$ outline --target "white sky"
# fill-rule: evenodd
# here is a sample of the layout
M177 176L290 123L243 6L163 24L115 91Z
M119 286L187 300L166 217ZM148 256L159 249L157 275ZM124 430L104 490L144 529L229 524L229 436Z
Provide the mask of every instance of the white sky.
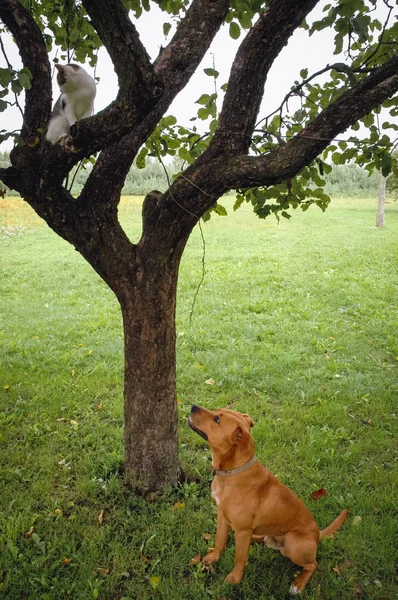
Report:
M267 81L261 112L262 117L276 109L296 79L300 79L299 74L301 69L308 68L310 73L320 70L329 63L336 61L333 51L334 32L330 29L315 33L312 37L308 37L308 33L301 29L296 31L275 62ZM194 104L201 94L214 92L213 78L206 76L203 72L204 68L213 67L213 59L220 76L218 80L218 87L227 82L230 69L237 48L243 36L238 40L232 40L229 36L228 27L224 26L220 30L207 54L192 79L170 107L168 114L174 114L181 125L188 125L191 117L195 116L199 105ZM155 4L149 13L144 13L135 23L141 39L152 59L156 58L161 45L166 46L172 35L172 30L166 40L163 35L162 24L168 19ZM95 105L96 112L104 108L115 98L117 91L117 79L111 62L105 51L101 49L96 74L100 78ZM0 129L16 129L21 127L21 116L17 108L11 107L0 115ZM20 61L15 45L9 40L4 40L6 45L8 57L15 68L20 68ZM322 9L329 1L322 0L307 20L311 22L320 18L322 14ZM9 150L13 146L10 140L1 145L0 150ZM59 96L59 90L54 77L54 100ZM380 20L385 12L381 5L376 14ZM198 120L194 123L205 131L207 126ZM0 66L5 66L4 56L0 55ZM94 76L93 69L86 65L86 70Z

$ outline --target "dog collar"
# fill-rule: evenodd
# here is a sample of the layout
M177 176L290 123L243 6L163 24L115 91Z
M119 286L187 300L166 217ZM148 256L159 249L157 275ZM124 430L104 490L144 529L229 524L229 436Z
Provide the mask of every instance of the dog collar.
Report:
M255 454L248 462L236 468L229 470L218 470L214 469L216 475L219 476L223 477L227 477L239 474L239 473L243 472L253 466L256 461L257 460Z

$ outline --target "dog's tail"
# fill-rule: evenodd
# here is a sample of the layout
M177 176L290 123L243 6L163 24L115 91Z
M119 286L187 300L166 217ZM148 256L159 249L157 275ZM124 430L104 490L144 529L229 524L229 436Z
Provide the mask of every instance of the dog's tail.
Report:
M320 532L320 539L324 538L325 537L329 537L342 526L348 514L348 510L343 510L340 514L328 527L321 531Z

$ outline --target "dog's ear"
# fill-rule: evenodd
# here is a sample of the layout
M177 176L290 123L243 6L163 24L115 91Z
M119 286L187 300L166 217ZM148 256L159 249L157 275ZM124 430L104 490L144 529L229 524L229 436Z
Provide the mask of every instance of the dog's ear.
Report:
M247 414L243 414L241 415L245 418L251 428L252 427L254 426L254 423L250 416Z
M232 435L232 442L235 444L239 444L239 443L241 440L243 435L243 431L242 427L238 426L234 431Z

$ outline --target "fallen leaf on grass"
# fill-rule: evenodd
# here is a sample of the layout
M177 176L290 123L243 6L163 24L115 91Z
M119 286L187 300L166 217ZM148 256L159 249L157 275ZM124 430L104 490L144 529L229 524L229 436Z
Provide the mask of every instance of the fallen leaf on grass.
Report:
M352 564L350 560L346 559L340 564L333 568L333 571L337 573L340 577L342 577L342 573L343 571L348 569L351 568Z
M206 380L205 383L205 384L209 385L213 385L215 384L215 380L212 378L210 378Z
M206 533L203 534L203 538L205 541L209 541L212 537L212 535L211 534L206 532Z
M101 403L100 402L97 406L97 407L100 411L103 407L103 404Z
M202 559L202 555L200 554L197 555L191 559L190 560L188 564L191 566L192 566L196 565L200 563Z
M352 524L355 526L357 526L361 524L362 518L362 517L358 515L354 517Z
M350 560L346 559L345 559L342 565L345 569L351 568L352 564Z
M70 564L71 560L70 558L64 557L62 562L65 564Z
M109 568L97 567L93 572L93 574L97 574L96 573L100 575L105 576L109 574L110 570Z
M362 587L358 581L355 581L354 584L354 597L357 598L364 596L365 594L364 588Z
M185 505L184 503L175 503L173 506L169 507L169 511L172 511L182 509L186 506Z
M140 553L140 558L141 562L145 563L143 564L148 564L150 563L150 559L147 557L141 552Z
M103 521L104 509L102 509L98 517L98 521L99 525L101 525Z
M320 488L319 490L312 492L310 496L312 500L317 500L322 497L327 496L327 492L324 488Z
M31 537L34 531L34 527L31 527L26 533L25 531L25 536L27 537Z
M55 508L54 514L57 516L62 515L62 510L57 508L56 510Z

